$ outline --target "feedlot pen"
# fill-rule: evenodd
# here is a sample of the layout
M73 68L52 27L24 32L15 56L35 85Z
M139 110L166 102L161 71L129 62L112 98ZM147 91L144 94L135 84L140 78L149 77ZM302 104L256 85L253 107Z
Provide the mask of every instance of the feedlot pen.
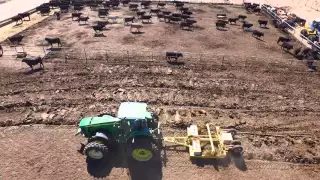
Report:
M182 135L190 124L195 123L201 126L209 122L222 127L238 123L239 138L245 150L244 159L246 165L239 166L239 162L228 164L228 168L218 163L214 164L215 169L210 165L200 168L188 161L188 152L168 152L168 161L166 167L152 166L126 170L120 165L103 175L110 179L127 179L136 175L140 179L213 179L275 179L316 179L320 171L320 135L318 118L320 114L320 88L319 74L308 72L305 63L282 51L276 43L279 36L284 36L269 24L267 29L259 28L257 20L265 17L246 13L242 7L205 4L186 4L194 13L196 23L193 31L180 30L179 24L159 22L154 15L151 24L144 24L141 34L131 34L128 26L124 26L120 17L115 24L108 24L103 37L94 37L94 32L90 25L79 26L77 21L71 21L71 13L63 14L59 22L52 16L20 33L25 36L22 43L26 52L31 55L45 55L44 62L45 70L27 74L28 67L12 56L16 51L6 42L2 43L6 53L0 60L1 73L0 98L1 131L0 148L2 155L0 159L1 179L89 179L94 172L87 169L84 157L75 152L81 138L72 136L81 117L102 114L114 114L121 101L146 101L158 115L163 123L164 136ZM230 17L235 17L241 14L248 16L248 21L265 34L263 41L253 38L250 32L243 32L239 25L228 25L228 31L217 31L215 25L216 13L225 13ZM169 65L164 58L165 51L180 51L186 56L180 60L186 65ZM56 36L62 40L62 48L50 49L43 39L47 36ZM121 5L119 10L111 10L110 14L122 17L136 13ZM89 25L98 20L98 12L85 7L84 14L90 16ZM171 11L175 11L174 5L167 4L166 8ZM295 47L301 46L298 42L294 42Z

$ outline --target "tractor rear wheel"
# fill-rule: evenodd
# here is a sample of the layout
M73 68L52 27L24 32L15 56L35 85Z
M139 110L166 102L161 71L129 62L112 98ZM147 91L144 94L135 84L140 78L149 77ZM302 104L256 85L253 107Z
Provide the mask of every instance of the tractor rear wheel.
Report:
M135 137L133 143L130 142L128 145L128 154L130 158L131 156L134 160L143 162L144 161L148 161L152 159L154 155L153 149L152 146L152 142L150 138L148 137Z
M242 155L243 151L243 147L240 145L234 145L231 149L232 154L236 156L238 156Z
M301 35L302 35L307 38L308 38L308 31L306 29L302 29L304 30L301 30Z
M89 143L85 146L83 153L90 159L93 160L101 160L107 157L108 152L108 148L103 143L95 141L93 141Z

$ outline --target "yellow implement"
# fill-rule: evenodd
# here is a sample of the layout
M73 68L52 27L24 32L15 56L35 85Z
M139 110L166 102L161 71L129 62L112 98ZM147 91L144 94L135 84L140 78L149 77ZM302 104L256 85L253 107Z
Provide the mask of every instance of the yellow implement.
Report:
M206 123L206 131L202 134L198 134L200 133L197 125L192 125L187 128L187 137L164 137L164 141L173 144L187 147L189 149L189 153L191 158L222 158L226 157L229 151L231 150L236 153L242 153L243 149L240 145L240 142L234 141L233 136L236 130L224 130L217 126L213 126Z

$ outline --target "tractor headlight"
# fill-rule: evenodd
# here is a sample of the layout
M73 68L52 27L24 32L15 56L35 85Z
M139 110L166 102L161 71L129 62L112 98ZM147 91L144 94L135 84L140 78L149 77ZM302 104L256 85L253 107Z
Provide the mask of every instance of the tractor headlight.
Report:
M82 133L81 127L80 129L79 127L75 135L75 136L80 135L78 134Z

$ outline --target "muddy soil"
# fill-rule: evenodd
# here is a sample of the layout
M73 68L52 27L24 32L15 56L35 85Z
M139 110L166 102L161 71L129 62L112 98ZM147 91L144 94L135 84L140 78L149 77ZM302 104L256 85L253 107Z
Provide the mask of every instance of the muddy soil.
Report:
M180 135L184 134L188 125L210 123L225 127L234 124L238 130L237 136L245 148L244 158L239 161L233 160L226 165L198 167L189 161L187 152L168 152L168 167L150 166L159 173L156 178L161 179L188 179L192 177L200 179L212 179L212 177L242 179L316 179L319 172L320 156L320 135L318 119L320 112L319 74L307 72L304 63L297 61L278 47L275 40L281 35L275 28L261 29L265 34L264 42L251 37L251 33L245 33L236 26L229 26L228 31L217 31L214 24L216 13L225 12L233 16L245 13L243 9L229 6L197 5L189 5L194 11L198 23L193 31L181 31L177 25L158 22L155 17L152 24L144 24L144 34L134 35L129 32L129 28L119 23L110 25L104 33L107 37L93 37L93 30L88 26L79 26L77 22L72 22L69 14L63 16L60 22L51 17L21 33L27 36L22 42L28 47L30 52L38 52L42 47L44 37L48 35L60 36L66 48L54 53L56 57L45 59L45 69L36 72L28 73L28 68L5 56L5 61L20 65L12 69L1 62L0 100L1 130L0 150L5 153L0 158L1 179L87 179L91 176L86 167L85 158L76 152L77 146L83 139L73 137L76 127L82 117L116 113L118 105L124 101L140 101L147 102L152 110L158 114L163 125L164 136ZM210 55L201 60L189 58L185 65L171 65L163 61L136 61L128 62L122 50L133 52L164 52L168 50L188 51L189 56L196 56L199 52ZM87 53L95 56L104 50L121 55L116 63L99 58L91 59L86 64L82 59L83 48L87 48ZM104 175L109 179L128 179L130 175L138 173L124 167L119 167ZM90 23L98 19L97 12L86 10L90 17ZM125 15L131 13L125 6L113 14ZM248 15L249 21L255 22L264 16ZM229 58L216 60L212 54L222 55ZM72 60L63 58L67 53L75 56ZM251 56L255 56L254 62L247 59ZM150 179L148 176L139 179Z

